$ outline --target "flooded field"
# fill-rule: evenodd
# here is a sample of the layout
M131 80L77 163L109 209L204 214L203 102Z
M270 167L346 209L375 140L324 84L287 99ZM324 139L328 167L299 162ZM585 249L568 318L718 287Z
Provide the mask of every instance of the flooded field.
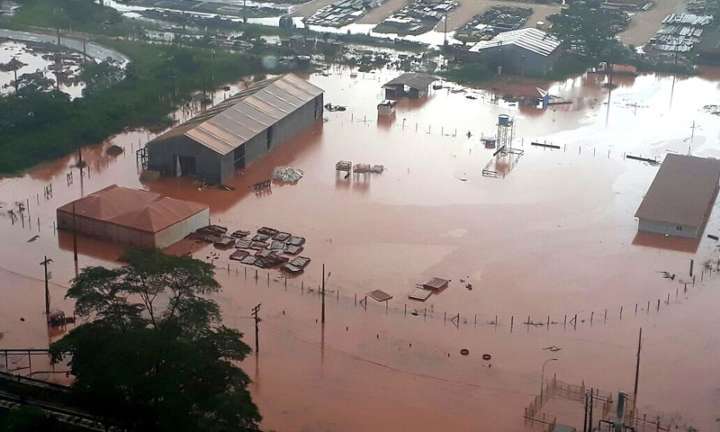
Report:
M32 48L20 42L0 40L0 64L6 64L14 59L20 62L16 71L18 79L22 80L23 75L35 75L42 78L52 80L53 84L59 76L54 72L62 70L62 79L66 81L59 86L60 90L67 94L72 98L80 97L85 84L79 80L77 76L80 71L81 56L65 54L63 60L56 60L53 53L37 48ZM15 71L0 69L0 93L5 94L14 92L15 81Z
M720 157L720 118L703 107L720 99L719 82L700 77L678 78L649 75L620 81L611 94L593 74L545 86L550 93L573 103L541 109L511 101L520 96L536 96L535 83L494 83L485 90L443 86L425 100L401 101L394 118L378 121L376 105L383 97L381 85L397 72L357 73L339 67L308 79L325 90L325 102L347 106L347 112L325 112L325 121L253 165L233 182L234 191L200 187L186 179L167 178L142 184L134 152L153 136L145 131L130 132L82 152L89 169L81 176L72 156L37 167L21 177L1 179L0 266L5 283L0 288L0 347L46 347L50 336L43 327L42 257L52 257L52 307L72 309L62 298L74 272L71 236L54 231L54 209L70 200L112 184L139 187L210 205L212 221L236 230L270 226L307 237L305 253L314 260L302 276L286 280L276 271L255 270L227 260L229 253L182 243L171 251L179 254L189 247L199 259L214 258L224 290L219 297L227 323L253 337L250 308L262 302L261 352L244 363L268 431L472 430L529 431L521 415L539 389L542 363L553 357L544 375L613 392L632 392L638 329L644 332L638 404L639 414L715 431L720 410L720 325L714 305L720 300L717 273L704 273L693 283L688 273L691 258L697 269L708 259L718 260L717 243L705 237L697 244L638 235L634 213L658 168L623 157L628 154L660 159L668 152ZM515 117L514 146L525 153L517 159L497 161L499 178L482 176L495 150L483 147L480 136L494 135L499 114ZM80 237L78 266L113 265L121 251L116 246ZM270 194L256 195L250 186L269 177L274 166L293 166L306 173L297 185L274 186ZM447 289L422 303L406 297L416 284L435 276L452 280ZM334 172L337 160L385 165L384 174L347 178ZM583 405L556 403L545 409L559 421L581 426ZM327 324L319 325L321 264L327 268ZM6 211L20 200L30 206L23 220L11 220ZM377 288L394 296L386 305L364 297ZM713 213L705 233L720 233L720 212ZM112 143L126 150L117 158L105 154ZM561 147L551 151L530 144L543 141ZM662 278L661 270L679 275L674 281ZM52 196L43 196L47 184L52 184Z

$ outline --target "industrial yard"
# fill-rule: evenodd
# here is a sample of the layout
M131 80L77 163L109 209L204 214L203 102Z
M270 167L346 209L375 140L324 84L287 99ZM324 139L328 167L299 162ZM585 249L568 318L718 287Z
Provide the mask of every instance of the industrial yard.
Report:
M661 160L667 151L717 157L718 118L702 108L717 94L717 84L700 77L683 80L649 75L634 77L609 94L600 76L588 75L552 84L546 90L573 103L544 109L511 101L517 94L511 83L496 91L465 88L444 83L426 97L399 100L394 118L377 119L376 103L385 97L382 85L400 74L392 70L361 74L341 67L307 77L312 85L323 88L325 100L348 110L324 112L325 119L251 165L224 189L173 176L141 181L135 151L154 137L146 131L130 132L82 152L88 167L80 177L73 155L38 167L23 176L0 181L5 209L25 200L29 206L22 220L3 217L0 226L7 246L0 249L4 277L13 284L4 285L0 319L4 345L47 343L42 314L41 258L52 255L52 306L67 309L63 294L73 274L72 235L53 229L55 207L115 183L209 206L211 223L251 238L270 229L306 238L301 255L312 259L297 277L230 259L235 249L224 250L204 241L186 240L167 250L213 262L225 291L218 297L228 325L252 335L249 307L263 303L262 354L243 364L253 381L252 389L269 429L317 428L352 431L385 430L389 423L425 430L430 427L468 431L492 416L495 431L532 430L522 413L537 392L540 366L551 355L557 359L546 371L564 382L592 386L606 392L631 391L638 327L645 328L638 411L666 425L712 427L717 407L714 363L703 360L718 355L714 342L717 326L707 319L717 298L715 273L688 285L688 265L717 259L716 242L706 236L694 243L639 234L634 214L658 170L657 165L627 158L628 154ZM497 150L485 148L481 138L496 134L499 114L514 119L513 147L524 152L502 175L487 177L482 172ZM123 248L82 235L78 243L80 266L113 264ZM305 175L294 184L272 184L269 193L258 193L252 186L269 178L278 165L299 168ZM346 177L335 172L337 161L382 163L383 173ZM564 423L582 422L582 405L570 410L555 399L543 411ZM433 278L448 280L448 286L421 302L407 297L417 286ZM318 322L323 263L326 269L327 322L322 328ZM704 232L718 234L720 220L714 211ZM110 157L104 149L114 143L126 151ZM429 401L445 413L442 417L423 408ZM11 296L13 287L23 287L27 296ZM691 138L693 120L702 126ZM41 194L52 183L52 197ZM662 272L679 275L671 281Z

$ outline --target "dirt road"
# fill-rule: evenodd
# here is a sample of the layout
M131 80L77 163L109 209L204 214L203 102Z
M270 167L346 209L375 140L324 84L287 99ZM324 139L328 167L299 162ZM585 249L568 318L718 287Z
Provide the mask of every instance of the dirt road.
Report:
M619 34L619 38L626 44L638 46L645 44L649 41L660 27L662 20L668 15L681 9L685 0L656 0L656 4L650 11L636 13L633 17L629 26L625 31Z

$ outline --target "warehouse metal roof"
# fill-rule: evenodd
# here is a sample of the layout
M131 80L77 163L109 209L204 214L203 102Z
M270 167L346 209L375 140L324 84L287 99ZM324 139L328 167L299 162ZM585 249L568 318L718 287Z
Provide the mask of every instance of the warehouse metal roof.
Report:
M392 87L401 85L410 87L419 90L425 90L433 82L437 80L437 78L431 75L420 73L403 73L403 74L384 84L383 87Z
M469 51L476 52L508 45L514 45L543 56L547 56L553 53L561 44L559 40L545 32L535 28L526 28L500 33L490 40L477 42Z
M141 231L155 233L184 220L208 208L208 206L192 202L179 200L148 191L112 185L58 208L58 212L73 214L73 205L76 216L92 219Z
M243 144L264 131L277 122L323 93L323 90L292 74L288 74L278 78L261 82L186 122L172 129L154 140L156 142L183 135L222 155L226 155Z
M720 176L720 160L711 158L704 158L673 154L668 154L665 159L635 215L639 218L654 221L694 227L699 227L704 225L710 209L715 200Z

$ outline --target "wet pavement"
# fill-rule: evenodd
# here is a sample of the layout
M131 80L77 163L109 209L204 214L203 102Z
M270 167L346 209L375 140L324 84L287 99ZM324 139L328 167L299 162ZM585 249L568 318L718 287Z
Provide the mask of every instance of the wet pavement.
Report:
M717 259L716 243L708 238L690 245L668 239L637 237L633 215L658 168L624 158L625 153L661 158L667 151L719 157L720 120L702 108L720 97L718 82L699 77L679 79L649 75L623 80L611 94L593 74L546 86L550 93L574 102L545 110L502 100L490 90L446 88L432 91L428 100L401 101L394 119L378 121L375 106L383 97L380 86L396 72L360 73L352 79L347 69L333 68L327 76L312 75L309 80L326 90L325 101L349 107L346 112L326 112L324 121L256 163L232 183L234 191L198 187L187 179L166 178L141 185L133 151L152 137L145 131L128 133L82 152L90 171L81 177L72 156L37 167L21 177L0 180L2 246L0 256L3 276L0 347L46 346L48 337L42 326L42 257L51 256L53 306L71 310L62 297L74 273L71 238L53 232L54 209L70 200L114 183L139 187L209 204L212 221L235 230L269 226L308 237L305 255L314 259L304 275L286 281L277 273L230 264L225 251L216 263L224 290L218 297L228 323L252 336L249 309L262 302L261 354L244 362L268 429L285 431L448 430L527 430L521 414L539 388L540 366L546 358L558 357L545 371L568 382L596 386L609 392L632 391L637 331L644 328L639 411L714 431L719 404L719 322L713 306L720 298L716 273L693 285L688 276L689 260ZM494 150L484 148L479 137L494 134L498 114L515 116L515 146L525 151L503 178L488 178L481 175ZM122 250L94 239L80 238L79 265L112 265ZM274 166L299 167L306 174L297 185L274 186L271 194L255 195L250 185L268 178ZM448 288L423 304L406 299L415 284L434 276L453 280ZM337 160L384 165L386 172L363 179L335 175ZM323 262L328 269L327 326L318 324L320 297L317 292ZM532 96L536 83L503 82L487 86L513 96ZM5 210L16 201L30 203L30 216L12 224ZM386 306L363 297L378 288L395 297ZM126 153L114 158L104 152L111 143L123 146ZM719 233L720 220L714 211L705 233ZM661 278L659 271L675 273L690 286ZM531 141L551 142L561 149L549 150L529 145ZM44 198L43 186L53 183L53 198ZM194 253L200 259L209 256L209 246ZM542 350L555 344L561 351Z

